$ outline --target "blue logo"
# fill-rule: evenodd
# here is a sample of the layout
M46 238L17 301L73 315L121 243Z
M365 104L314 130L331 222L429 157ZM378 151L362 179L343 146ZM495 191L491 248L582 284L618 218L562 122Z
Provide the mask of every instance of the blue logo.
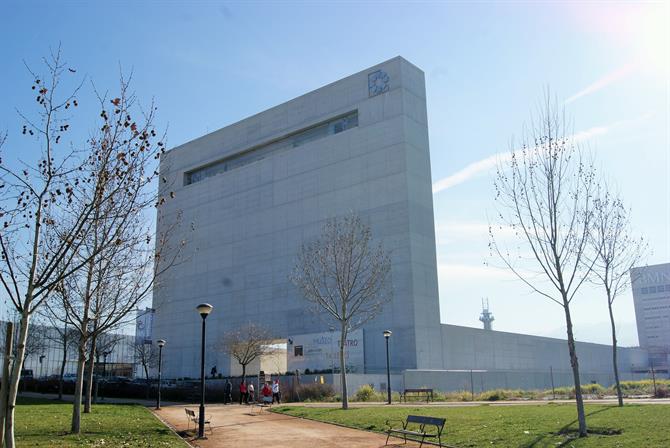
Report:
M385 72L381 70L376 70L378 71L373 72L368 75L368 80L369 98L389 91L389 83L390 79L389 75Z

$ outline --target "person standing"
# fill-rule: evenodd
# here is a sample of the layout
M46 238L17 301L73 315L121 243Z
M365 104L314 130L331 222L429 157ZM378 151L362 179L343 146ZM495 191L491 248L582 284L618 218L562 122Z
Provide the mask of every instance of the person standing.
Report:
M254 395L254 388L253 383L249 383L248 387L247 388L247 405L250 401L252 404L255 400Z
M272 395L272 389L269 384L268 382L265 382L263 386L261 391L262 399L262 403L267 404L271 404L273 400Z
M224 386L224 404L232 403L232 384L228 378Z
M280 390L279 381L280 380L276 379L273 384L272 387L272 402L274 405L275 399L278 404L280 404Z
M240 406L243 402L248 405L248 395L247 386L245 381L240 382L240 402L239 400Z

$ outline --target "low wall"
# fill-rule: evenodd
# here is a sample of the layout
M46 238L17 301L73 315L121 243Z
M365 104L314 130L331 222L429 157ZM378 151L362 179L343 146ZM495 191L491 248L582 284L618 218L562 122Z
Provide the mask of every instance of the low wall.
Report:
M458 371L440 370L405 370L403 374L404 388L420 388L427 387L442 391L456 391L463 390L477 393L494 389L550 390L553 382L554 387L573 386L573 377L571 371L507 371L485 370L462 370ZM614 383L614 375L610 372L586 372L580 374L581 383L585 385L594 382L607 387ZM637 380L649 378L648 373L630 372L620 372L620 380Z

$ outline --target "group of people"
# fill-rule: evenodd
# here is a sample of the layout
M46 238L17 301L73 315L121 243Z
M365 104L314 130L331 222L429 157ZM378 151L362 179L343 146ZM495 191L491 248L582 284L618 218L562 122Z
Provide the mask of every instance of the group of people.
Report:
M260 392L263 402L269 404L280 403L281 396L279 380L277 378L271 385L270 382L265 382ZM245 381L241 381L239 388L240 395L239 404L247 404L255 402L255 391L253 383ZM227 379L224 388L224 404L232 403L232 383Z

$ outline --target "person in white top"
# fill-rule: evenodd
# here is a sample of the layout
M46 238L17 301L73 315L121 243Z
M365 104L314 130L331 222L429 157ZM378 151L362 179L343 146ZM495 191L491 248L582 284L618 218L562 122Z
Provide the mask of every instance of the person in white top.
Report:
M253 383L250 382L248 386L248 393L249 399L248 397L249 402L255 402L254 392L254 388Z
M275 380L272 386L272 396L273 400L272 402L274 405L275 399L279 405L280 401L280 391L279 380Z

